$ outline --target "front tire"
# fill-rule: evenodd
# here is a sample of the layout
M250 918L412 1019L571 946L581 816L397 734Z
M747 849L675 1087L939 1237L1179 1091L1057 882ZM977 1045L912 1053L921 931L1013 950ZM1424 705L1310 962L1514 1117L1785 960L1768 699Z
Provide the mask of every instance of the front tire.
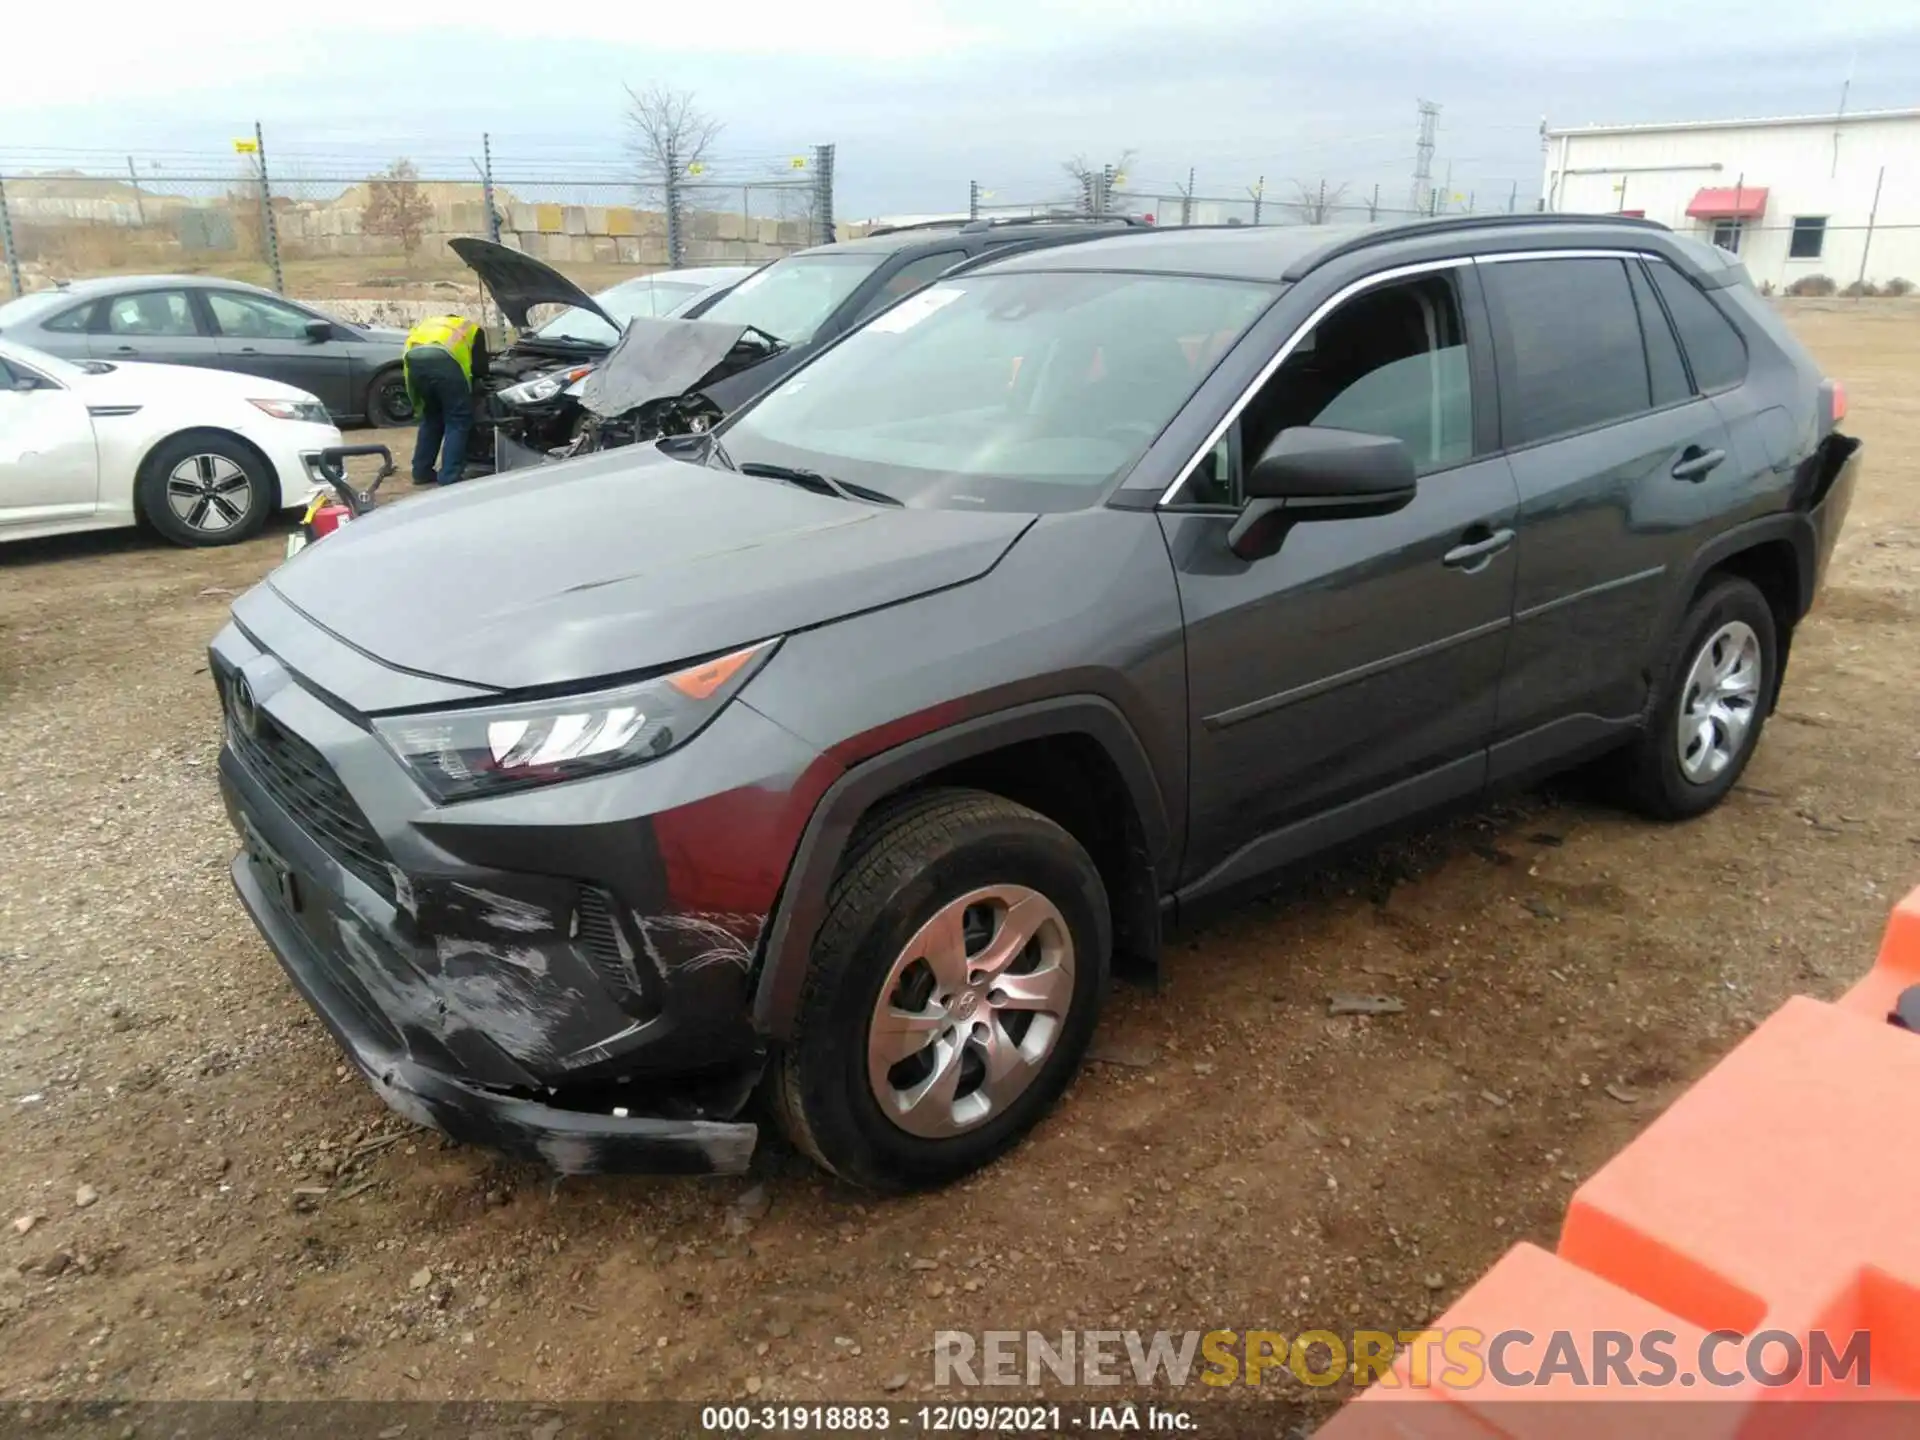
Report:
M1762 593L1750 581L1729 577L1712 586L1689 608L1663 658L1656 701L1648 727L1623 758L1626 795L1636 808L1658 820L1690 819L1716 806L1739 780L1760 738L1777 682L1778 646L1774 614Z
M1109 973L1111 934L1107 897L1097 869L1080 844L1056 823L1025 807L979 790L926 791L880 813L856 838L828 900L800 1001L793 1039L771 1069L772 1104L789 1139L823 1167L850 1182L881 1191L942 1185L985 1165L1012 1146L1046 1113L1075 1073L1094 1028Z
M162 537L182 546L201 547L238 543L256 534L279 502L279 482L270 464L255 449L234 437L217 431L181 433L164 441L146 458L136 488L136 501L141 514Z

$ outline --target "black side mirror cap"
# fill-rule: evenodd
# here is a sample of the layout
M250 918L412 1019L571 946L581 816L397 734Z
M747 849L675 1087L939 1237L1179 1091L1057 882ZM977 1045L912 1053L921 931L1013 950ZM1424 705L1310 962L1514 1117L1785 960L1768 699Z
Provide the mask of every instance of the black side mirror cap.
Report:
M324 342L335 338L335 326L330 322L323 319L308 320L305 334L311 342Z
M1399 438L1320 427L1290 427L1275 437L1248 472L1244 484L1247 502L1228 535L1228 547L1241 559L1252 560L1272 554L1293 524L1313 520L1358 518L1392 513L1410 503L1417 493L1417 475L1411 453Z

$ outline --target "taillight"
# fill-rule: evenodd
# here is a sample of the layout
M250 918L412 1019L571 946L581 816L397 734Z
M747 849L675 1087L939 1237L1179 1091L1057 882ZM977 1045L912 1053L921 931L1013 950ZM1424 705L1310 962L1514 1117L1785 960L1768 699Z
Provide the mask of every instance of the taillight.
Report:
M1844 385L1839 380L1832 380L1828 382L1831 390L1830 417L1835 424L1844 419L1847 413L1847 399Z

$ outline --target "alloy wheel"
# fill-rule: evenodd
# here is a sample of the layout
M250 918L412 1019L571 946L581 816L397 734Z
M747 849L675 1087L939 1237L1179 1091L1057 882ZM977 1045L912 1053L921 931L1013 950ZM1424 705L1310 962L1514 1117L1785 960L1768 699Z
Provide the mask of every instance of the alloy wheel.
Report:
M900 1129L924 1139L941 1139L971 1131L1004 1111L1033 1083L1061 1034L1074 994L1075 953L1069 929L1059 909L1040 892L1019 885L995 885L972 891L943 905L918 931L891 964L869 1025L868 1074L872 1093L883 1114Z
M1743 621L1733 621L1717 629L1699 650L1686 676L1677 717L1675 738L1680 771L1688 782L1699 785L1710 784L1738 759L1757 715L1762 681L1761 645L1755 631Z
M170 471L167 484L167 502L174 515L193 530L211 534L222 532L242 523L252 506L252 484L243 468L229 457L219 454L204 453L188 456Z

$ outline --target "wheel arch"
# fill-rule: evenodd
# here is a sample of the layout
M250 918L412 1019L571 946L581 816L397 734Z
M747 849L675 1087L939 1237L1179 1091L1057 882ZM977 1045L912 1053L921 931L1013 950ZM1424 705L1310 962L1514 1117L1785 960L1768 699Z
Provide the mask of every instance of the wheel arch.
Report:
M1767 706L1769 713L1776 703L1784 679L1793 631L1812 604L1817 566L1817 541L1809 517L1796 511L1768 516L1730 530L1698 551L1680 585L1675 586L1660 625L1655 632L1655 657L1649 658L1650 699L1655 658L1700 595L1721 577L1732 576L1752 582L1766 599L1776 624L1776 658Z
M238 431L219 426L183 426L154 436L147 445L134 469L134 490L136 515L142 524L151 523L139 504L140 489L149 476L160 450L175 441L192 437L213 436L235 444L246 450L263 468L274 487L273 503L269 510L269 516L281 509L286 500L286 484L272 460L260 446Z
M809 817L768 924L753 995L753 1023L762 1034L777 1041L788 1038L829 889L858 828L877 806L911 791L938 786L968 786L1001 795L1045 814L1080 840L1100 870L1112 903L1116 957L1149 970L1158 963L1159 901L1172 832L1163 796L1141 742L1120 710L1104 697L1086 695L1043 701L969 720L889 749L849 769L827 789Z

